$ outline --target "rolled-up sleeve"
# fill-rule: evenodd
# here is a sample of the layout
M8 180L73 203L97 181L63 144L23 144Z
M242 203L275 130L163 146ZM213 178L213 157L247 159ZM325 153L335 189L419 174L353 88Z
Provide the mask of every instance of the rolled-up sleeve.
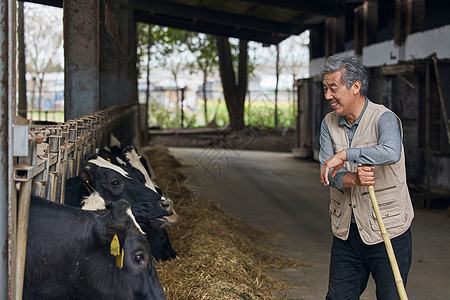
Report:
M322 120L321 126L320 141L320 149L319 153L320 169L322 169L324 162L328 159L332 157L335 153L333 144L329 130L325 120ZM343 168L337 171L337 173L334 178L330 178L330 174L333 169L331 169L328 175L329 179L330 185L331 186L338 189L342 189L343 182L343 178L344 174L349 172Z

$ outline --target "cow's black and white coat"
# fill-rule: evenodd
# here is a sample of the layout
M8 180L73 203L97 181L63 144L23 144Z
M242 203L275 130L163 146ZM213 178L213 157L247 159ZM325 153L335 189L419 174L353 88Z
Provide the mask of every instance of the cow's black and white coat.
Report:
M165 198L150 187L145 184L144 175L132 167L128 161L107 153L106 151L100 151L98 155L94 155L90 156L80 173L77 177L68 179L66 186L65 203L72 206L80 207L83 200L90 195L97 193L102 197L111 201L116 201L119 199L126 199L131 205L133 213L141 226L146 233L152 249L152 254L156 260L165 260L177 257L177 255L171 244L166 230L162 227L172 220L174 215L172 201ZM102 207L90 207L91 210L102 209ZM109 162L109 161L117 163L115 164Z
M130 205L124 200L113 202L109 210L97 211L87 211L77 208L48 201L44 199L32 196L30 207L29 223L23 299L104 299L113 300L132 299L161 300L166 299L158 278L151 255L150 247L145 236L138 227L131 215ZM110 244L115 234L124 252L123 267L119 268L116 262L116 258L110 254Z
M111 163L96 155L90 156L80 172L79 176L67 179L66 183L65 204L77 207L81 207L81 201L93 193L97 192L100 196L108 201L112 202L124 199L128 201L131 205L133 213L139 222L145 222L159 218L161 225L167 221L161 217L163 217L171 214L173 208L172 203L140 182L130 176L130 174L122 168Z
M147 187L162 195L161 191L152 179L155 175L150 173L150 168L147 162L138 152L134 146L128 146L123 148L120 154L119 159L123 161L132 168L131 169L130 173L133 173L135 177L140 179ZM169 236L165 228L158 228L154 226L148 226L148 224L143 224L144 229L147 233L154 257L158 260L166 260L176 258L178 255L171 244ZM165 217L168 225L175 224L178 220L178 215L174 212L170 215Z

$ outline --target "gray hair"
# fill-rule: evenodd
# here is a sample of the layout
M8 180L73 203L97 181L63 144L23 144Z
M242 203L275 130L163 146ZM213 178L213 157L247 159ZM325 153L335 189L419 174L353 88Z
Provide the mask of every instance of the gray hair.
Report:
M323 62L321 70L322 80L324 75L337 72L338 71L342 71L341 76L341 80L346 83L347 89L350 89L353 84L357 81L361 81L361 85L360 92L361 96L366 96L368 88L368 77L367 72L359 61L356 56L347 56L341 57L334 55L329 57Z

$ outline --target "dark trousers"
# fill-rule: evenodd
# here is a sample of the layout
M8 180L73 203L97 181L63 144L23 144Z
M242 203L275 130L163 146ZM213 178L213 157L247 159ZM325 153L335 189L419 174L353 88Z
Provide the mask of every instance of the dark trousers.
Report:
M328 292L326 298L332 300L348 300L359 299L366 288L369 276L371 273L376 285L376 295L378 300L392 300L399 299L399 297L393 273L387 253L384 242L373 245L368 245L364 244L359 235L357 227L355 223L351 223L349 238L345 241L333 236L331 255ZM412 259L412 242L410 228L405 233L391 240L398 266L405 286Z

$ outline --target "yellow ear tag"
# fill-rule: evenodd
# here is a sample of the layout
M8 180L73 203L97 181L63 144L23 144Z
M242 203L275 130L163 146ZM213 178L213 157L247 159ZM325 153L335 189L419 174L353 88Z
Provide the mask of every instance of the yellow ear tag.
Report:
M120 244L117 235L114 235L114 236L111 242L110 247L110 251L111 255L117 256L120 255Z
M119 269L123 268L124 252L123 247L121 250L120 247L120 243L117 236L118 235L114 235L110 245L110 251L111 255L115 256L116 260L116 264Z
M107 161L111 163L111 157L110 159L108 156Z
M123 268L124 252L123 248L122 247L121 254L116 256L116 264L119 269L122 269Z

